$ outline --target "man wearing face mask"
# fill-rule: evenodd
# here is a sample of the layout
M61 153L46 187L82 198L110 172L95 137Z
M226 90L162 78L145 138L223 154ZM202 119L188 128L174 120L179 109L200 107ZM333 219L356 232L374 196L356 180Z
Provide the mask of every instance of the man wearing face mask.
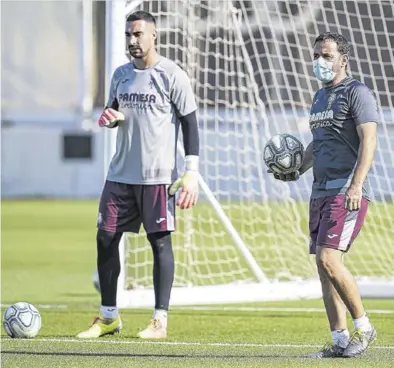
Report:
M109 128L117 127L116 151L111 161L99 205L97 241L97 264L100 284L101 300L100 314L89 329L78 334L77 338L94 338L118 332L122 327L117 305L117 282L120 271L119 244L124 231L138 233L142 224L153 252L153 283L155 295L155 307L152 318L147 328L139 333L137 337L157 339L167 337L167 315L174 276L174 261L171 234L175 229L175 204L182 209L192 208L198 199L199 138L195 98L188 75L174 62L158 54L155 47L157 35L155 18L148 12L138 11L128 16L125 29L126 44L132 60L116 69L113 75L110 88L108 102L99 120L99 126ZM185 173L178 179L176 160L179 125L182 129L185 154ZM179 188L180 192L177 202L174 197Z
M363 84L347 75L350 47L346 39L340 34L327 32L316 37L313 53L313 73L323 86L314 96L310 113L310 128L314 139L307 147L303 164L299 171L288 175L273 174L276 179L286 181L296 180L301 175L312 167L314 177L310 202L309 226L310 236L310 253L316 255L316 263L321 283L324 303L332 336L332 343L326 344L320 352L309 355L316 358L343 357L353 357L361 355L376 337L376 332L365 312L356 282L343 262L344 255L349 249L363 225L370 198L370 191L367 175L373 162L377 139L377 124L379 120L376 101L371 91ZM354 331L350 338L347 327L346 310L350 312L353 319Z

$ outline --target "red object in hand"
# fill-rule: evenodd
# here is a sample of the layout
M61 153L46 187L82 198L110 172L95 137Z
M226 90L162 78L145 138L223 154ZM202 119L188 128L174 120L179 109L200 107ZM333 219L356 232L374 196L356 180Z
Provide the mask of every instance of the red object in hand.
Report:
M98 121L99 126L102 127L112 127L116 125L119 121L124 120L124 116L123 113L117 111L111 108L106 108L102 113Z

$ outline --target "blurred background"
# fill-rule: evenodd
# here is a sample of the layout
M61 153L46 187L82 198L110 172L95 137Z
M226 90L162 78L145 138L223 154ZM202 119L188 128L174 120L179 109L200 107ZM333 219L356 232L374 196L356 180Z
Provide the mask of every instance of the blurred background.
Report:
M175 60L187 70L193 79L199 103L202 130L220 123L223 129L231 130L233 117L225 119L225 114L232 114L241 101L250 105L257 104L255 96L248 96L243 90L253 83L242 75L249 72L246 63L230 62L227 56L239 39L228 9L230 4L239 12L241 37L245 47L233 50L233 54L249 60L261 103L271 117L265 123L270 125L266 135L287 131L304 134L308 129L305 122L312 97L318 86L311 69L311 54L312 40L322 31L331 30L343 33L352 44L351 74L368 85L377 95L385 127L382 134L391 136L380 144L386 158L394 162L392 154L387 154L388 149L394 146L392 126L394 90L393 69L393 1L195 1L128 1L129 10L144 8L158 16L159 38L158 45L161 53ZM2 123L2 197L40 196L47 197L98 197L104 175L104 149L103 134L96 129L96 119L105 102L106 60L106 2L100 1L2 1L1 14L2 30L1 105ZM386 180L390 182L393 189L393 164L382 169L379 154L376 177L387 196ZM218 185L216 165L210 165L203 163L207 181L214 187ZM239 189L234 183L232 188L227 188L234 196ZM224 140L212 144L227 147L229 142ZM308 196L308 190L300 189L304 198ZM202 159L209 154L203 148ZM239 78L233 78L231 73L239 73ZM265 190L273 196L268 185Z
M269 279L296 280L316 277L314 261L308 261L307 202L311 186L311 173L306 174L296 183L277 183L265 170L261 153L266 142L272 135L287 132L299 137L305 145L312 139L309 130L309 108L314 94L320 87L312 73L312 54L314 39L323 31L341 32L351 43L350 74L372 89L378 102L381 120L378 130L379 146L370 177L373 189L373 198L367 227L360 237L348 264L357 276L393 278L394 262L394 107L394 1L346 1L300 0L296 1L228 0L84 1L1 1L1 132L2 252L3 298L10 301L18 296L49 302L98 297L91 286L91 274L95 268L95 227L98 199L103 184L116 130L109 132L97 128L97 119L105 104L107 83L115 67L127 61L124 40L125 15L140 8L156 15L159 37L157 46L161 54L174 60L187 71L192 81L198 103L201 144L201 174L248 248ZM255 281L255 277L203 192L199 207L178 217L178 232L174 241L178 264L175 285L205 285L243 281ZM127 266L127 283L135 287L151 286L151 258L149 246L143 233L126 244L124 262ZM37 291L37 283L46 287Z

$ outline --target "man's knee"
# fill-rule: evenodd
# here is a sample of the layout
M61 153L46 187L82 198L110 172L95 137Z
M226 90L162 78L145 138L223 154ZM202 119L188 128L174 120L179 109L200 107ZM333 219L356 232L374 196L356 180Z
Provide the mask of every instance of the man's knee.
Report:
M325 276L332 277L337 273L340 268L342 264L342 252L336 249L328 248L320 246L317 246L316 253L316 262L320 278L324 278Z
M100 248L107 249L113 246L117 246L119 245L122 234L123 233L114 232L110 232L100 229L97 232L97 237L96 235L97 243L97 247Z
M150 242L152 249L155 253L163 252L164 250L171 249L172 247L171 236L171 232L167 231L163 231L165 232L161 232L151 233L147 235L148 241Z

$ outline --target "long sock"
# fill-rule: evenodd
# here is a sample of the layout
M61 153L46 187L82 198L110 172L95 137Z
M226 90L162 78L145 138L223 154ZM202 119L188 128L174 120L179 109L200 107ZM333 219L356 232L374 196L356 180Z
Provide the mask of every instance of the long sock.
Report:
M353 320L354 328L356 329L360 329L363 331L367 331L371 330L372 327L369 319L367 315L365 313L362 317Z
M334 344L338 345L343 348L346 348L348 344L349 340L349 331L346 329L342 330L339 330L331 331L333 342Z
M167 311L168 310L172 286L174 278L174 259L170 232L162 232L156 233L148 234L148 239L151 245L154 259L153 272L153 281L155 292L155 309Z
M123 233L110 233L102 230L98 230L97 235L97 264L99 276L101 295L101 305L110 308L110 309L116 307L117 291L117 283L120 270L119 248L119 244L122 234Z

